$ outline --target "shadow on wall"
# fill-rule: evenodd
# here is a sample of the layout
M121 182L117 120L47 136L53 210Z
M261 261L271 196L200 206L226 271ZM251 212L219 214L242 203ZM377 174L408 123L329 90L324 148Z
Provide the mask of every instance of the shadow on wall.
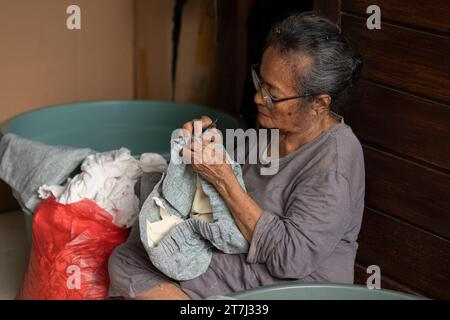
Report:
M248 33L248 39L247 70L249 70L252 64L260 62L265 39L271 27L274 23L283 19L291 14L313 10L313 1L283 1L283 5L280 5L279 1L273 0L258 0L250 12L247 23ZM255 127L257 110L253 100L255 92L250 73L248 71L246 75L240 112L243 116L249 127Z

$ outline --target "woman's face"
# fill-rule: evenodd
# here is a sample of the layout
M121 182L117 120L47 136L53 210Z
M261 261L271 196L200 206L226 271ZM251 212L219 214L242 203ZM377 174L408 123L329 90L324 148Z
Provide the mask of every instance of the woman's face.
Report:
M299 95L298 91L293 87L294 81L293 67L294 63L300 71L305 70L306 71L313 59L301 54L291 55L285 57L280 54L277 48L273 47L269 47L264 52L260 67L260 75L261 85L265 87L274 98L283 98ZM255 94L254 101L257 106L258 112L257 119L260 125L265 128L277 128L282 132L298 132L308 121L308 113L303 111L300 107L303 104L307 103L304 98L295 99L274 103L274 109L268 109L260 91Z

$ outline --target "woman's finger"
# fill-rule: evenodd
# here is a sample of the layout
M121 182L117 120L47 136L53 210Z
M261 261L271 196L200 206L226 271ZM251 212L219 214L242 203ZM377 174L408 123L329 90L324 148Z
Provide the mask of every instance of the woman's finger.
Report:
M202 128L206 128L211 125L213 121L212 120L210 117L206 116L202 116L200 120L202 121Z
M181 155L183 162L189 164L193 163L193 156L194 156L192 151L188 148L185 147L181 149L180 157Z
M201 152L203 147L203 141L198 140L194 139L192 139L190 145L190 150L193 152Z
M184 123L182 127L186 132L186 134L190 136L194 135L194 133L201 134L202 130L212 124L212 119L207 116L203 116L199 119L192 119L191 121Z
M187 135L188 136L192 136L193 134L193 121L189 121L189 122L184 123L182 127L182 134L183 136Z
M192 163L195 164L202 164L203 162L203 156L201 152L197 152L195 151L193 152L192 153Z
M203 141L212 142L219 144L222 144L222 136L219 130L215 128L213 128L208 130L203 133L202 138Z

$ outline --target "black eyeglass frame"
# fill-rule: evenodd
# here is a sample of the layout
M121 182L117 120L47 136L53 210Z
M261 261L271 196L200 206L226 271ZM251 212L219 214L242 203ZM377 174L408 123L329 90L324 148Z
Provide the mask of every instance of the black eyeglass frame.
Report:
M312 96L314 96L317 94L308 94L296 96L287 97L283 98L276 98L272 96L268 90L261 85L261 81L257 71L257 67L261 64L258 63L251 65L251 70L253 83L257 91L261 91L263 98L266 102L267 106L271 109L273 109L275 103L296 99Z

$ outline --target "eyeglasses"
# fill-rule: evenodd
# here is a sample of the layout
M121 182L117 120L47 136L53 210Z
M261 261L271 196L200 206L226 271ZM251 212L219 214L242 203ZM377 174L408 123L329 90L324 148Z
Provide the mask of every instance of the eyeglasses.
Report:
M270 109L274 109L275 107L275 103L279 103L280 102L289 100L302 98L310 96L314 96L316 94L307 94L298 96L294 96L282 98L277 98L273 97L265 87L261 85L261 81L257 71L259 64L253 64L251 67L252 76L253 82L254 85L256 90L261 92L262 95L267 107Z

